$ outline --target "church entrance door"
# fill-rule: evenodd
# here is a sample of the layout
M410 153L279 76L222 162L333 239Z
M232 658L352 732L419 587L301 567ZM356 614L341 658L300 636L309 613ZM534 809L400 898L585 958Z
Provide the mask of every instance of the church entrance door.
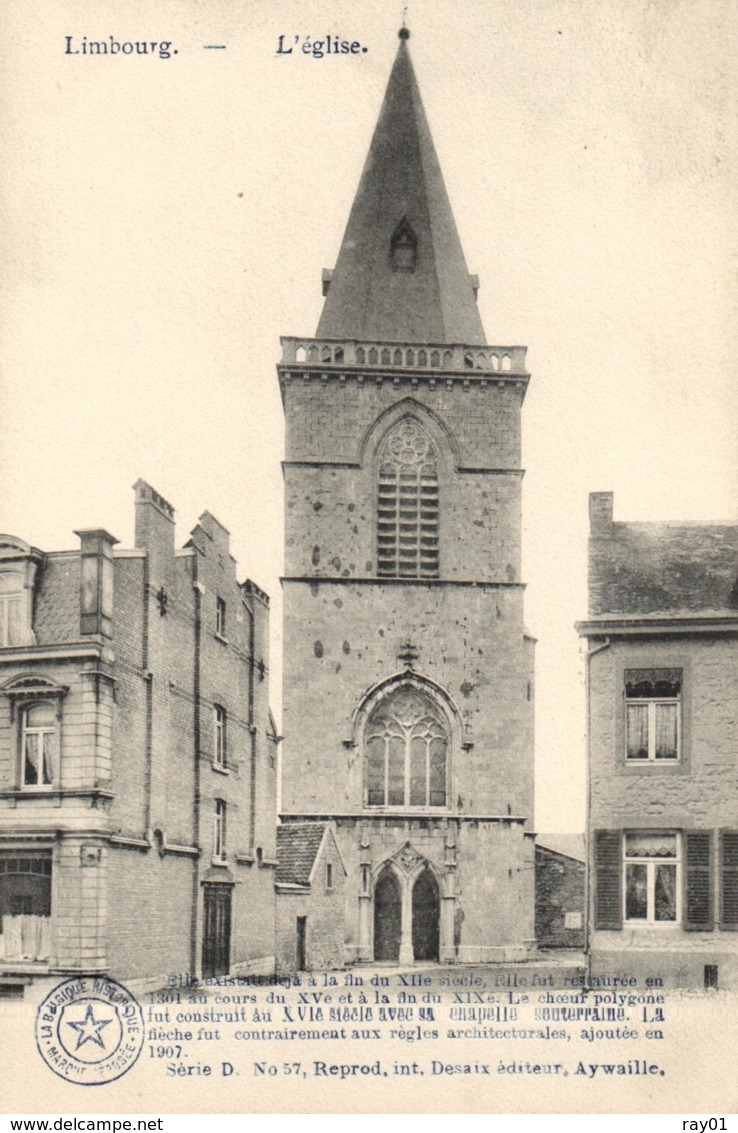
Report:
M399 961L402 911L399 886L392 872L386 870L377 881L374 894L374 960L379 961Z
M412 933L413 953L415 961L437 961L439 957L439 925L440 905L438 885L431 871L427 868L416 880L412 894Z

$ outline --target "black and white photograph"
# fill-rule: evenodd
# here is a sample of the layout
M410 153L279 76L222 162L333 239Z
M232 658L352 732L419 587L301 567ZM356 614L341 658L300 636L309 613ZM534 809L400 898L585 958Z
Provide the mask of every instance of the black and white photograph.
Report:
M300 1113L712 1115L723 1130L737 1099L729 1055L738 1040L738 521L736 12L729 0L366 0L97 0L8 1L3 11L0 380L0 1051L8 1114L147 1114L137 1128L178 1130L177 1116Z

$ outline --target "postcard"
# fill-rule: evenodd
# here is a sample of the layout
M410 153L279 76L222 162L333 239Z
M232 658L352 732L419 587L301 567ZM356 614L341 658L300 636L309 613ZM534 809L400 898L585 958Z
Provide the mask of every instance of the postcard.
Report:
M725 0L541 0L386 3L50 0L35 8L10 0L0 18L3 44L2 501L0 548L0 1045L6 1110L64 1123L69 1115L136 1114L152 1130L165 1114L350 1113L712 1114L719 1130L737 1101L730 1052L738 1039L738 776L736 771L738 575L735 349L736 158L733 6Z

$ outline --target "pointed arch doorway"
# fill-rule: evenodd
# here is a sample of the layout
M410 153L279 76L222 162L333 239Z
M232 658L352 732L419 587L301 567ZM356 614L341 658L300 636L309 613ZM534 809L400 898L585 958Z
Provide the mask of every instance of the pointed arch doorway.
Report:
M399 884L392 870L386 869L379 878L376 884L374 894L374 961L384 961L395 962L399 961L402 923L402 904Z
M438 885L434 876L430 869L426 868L418 877L413 887L412 896L412 935L413 955L415 961L439 961L440 912L440 901Z

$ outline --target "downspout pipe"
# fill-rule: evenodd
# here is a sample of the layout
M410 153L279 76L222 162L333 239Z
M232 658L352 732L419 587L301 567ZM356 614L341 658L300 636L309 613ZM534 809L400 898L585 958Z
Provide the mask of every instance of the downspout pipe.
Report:
M248 727L250 735L250 767L249 772L250 786L249 809L249 855L255 859L256 851L255 821L256 815L256 769L257 763L255 713L254 709L255 679L254 673L255 665L255 611L247 601L243 598L243 604L249 616L249 639L248 666L249 670L248 685Z
M586 814L585 822L586 838L585 869L585 937L584 942L585 964L585 990L591 990L591 949L590 945L592 910L592 881L591 858L592 845L591 830L591 766L590 753L591 731L591 696L590 692L591 672L591 661L594 656L609 648L612 640L607 636L604 641L593 648L589 648L585 654L586 664Z
M199 847L201 843L201 780L200 757L201 735L201 650L202 628L202 587L198 580L198 558L196 553L193 558L194 623L193 678L193 817L192 844ZM200 873L200 859L198 854L193 860L191 931L191 962L190 969L193 977L199 973L198 940L200 889L199 883Z

